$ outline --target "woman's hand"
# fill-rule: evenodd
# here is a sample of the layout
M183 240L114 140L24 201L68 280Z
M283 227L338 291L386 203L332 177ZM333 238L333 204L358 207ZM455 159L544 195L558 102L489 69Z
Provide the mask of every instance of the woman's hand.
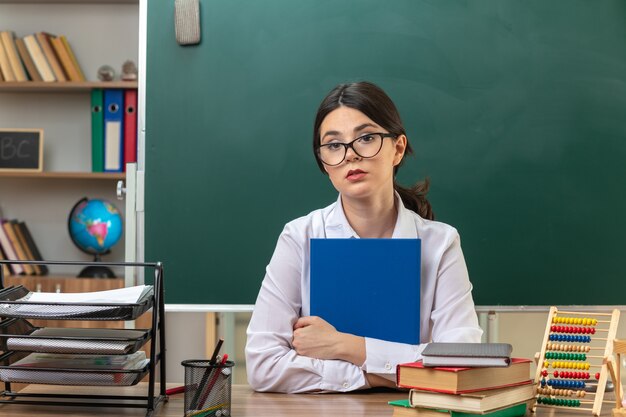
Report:
M360 367L365 360L365 343L364 338L344 333L339 332L329 323L319 317L313 316L300 317L294 325L293 339L292 344L294 348L299 355L320 359L336 359L348 361Z

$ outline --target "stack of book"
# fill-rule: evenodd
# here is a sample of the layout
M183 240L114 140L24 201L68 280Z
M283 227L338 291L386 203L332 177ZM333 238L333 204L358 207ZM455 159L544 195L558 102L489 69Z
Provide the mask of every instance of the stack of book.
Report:
M16 37L13 31L5 30L0 32L0 81L16 81L20 82L31 81L56 82L77 81L86 81L84 74L66 37L62 35L58 36L45 32L39 32L22 37Z
M0 219L0 259L13 260L43 260L38 248L25 222L16 220ZM48 274L48 269L46 265L8 264L2 264L4 275L44 275Z
M92 89L91 94L92 157L92 172L124 172L127 163L137 162L137 89Z
M510 345L502 344L433 344L432 349L424 350L423 361L401 364L397 367L397 386L410 389L408 400L391 401L394 417L445 417L446 413L454 417L468 417L472 415L484 415L492 417L514 417L523 416L526 412L527 406L535 396L534 386L530 377L530 359L512 358L493 353L494 348L510 349ZM424 362L429 363L439 363L440 359L450 364L444 367L425 366ZM450 348L456 353L465 352L461 355L450 355ZM428 356L429 350L435 354Z

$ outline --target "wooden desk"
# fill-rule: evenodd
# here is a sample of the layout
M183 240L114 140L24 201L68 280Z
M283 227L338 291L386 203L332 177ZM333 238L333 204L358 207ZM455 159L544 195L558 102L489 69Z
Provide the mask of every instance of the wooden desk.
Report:
M401 392L336 394L277 394L253 392L248 385L234 385L232 393L232 417L351 417L363 416L390 417L394 409L386 403L392 400L406 399L409 394ZM61 416L68 417L83 416L145 416L145 409L89 407L40 406L0 404L0 417ZM178 394L170 397L169 402L160 404L153 415L157 417L183 417L184 394ZM591 413L583 413L565 409L560 410L539 408L535 414L526 415L540 417L591 417ZM134 387L109 389L95 391L102 394L146 395L146 383L141 383ZM39 385L25 388L24 392L37 392L41 393L68 392L68 387L60 387ZM71 393L94 393L93 387L71 387ZM613 405L605 404L602 409L602 417L610 417Z
M408 394L401 392L377 393L327 394L274 394L253 392L248 385L233 385L231 411L233 417L313 417L330 416L334 417L353 416L391 416L393 410L387 401L407 398ZM145 410L140 409L120 408L49 406L43 406L0 404L0 413L1 417L60 416L68 417L81 416L145 416ZM153 415L160 417L183 417L184 393L170 396L169 402L160 404ZM35 392L42 393L67 392L70 388L72 393L94 393L93 387L60 387L40 385L25 388L23 392ZM145 395L146 389L144 382L135 387L107 389L107 393L97 389L96 393Z

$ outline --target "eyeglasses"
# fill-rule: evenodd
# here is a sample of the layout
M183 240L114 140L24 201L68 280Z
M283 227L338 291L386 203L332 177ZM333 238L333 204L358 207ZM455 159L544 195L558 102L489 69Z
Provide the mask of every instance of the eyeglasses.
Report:
M344 161L347 153L349 147L359 156L363 158L371 158L377 155L382 148L384 138L396 138L397 135L386 133L368 133L357 138L348 143L334 142L321 145L317 148L317 152L322 162L327 165L332 166L338 165Z

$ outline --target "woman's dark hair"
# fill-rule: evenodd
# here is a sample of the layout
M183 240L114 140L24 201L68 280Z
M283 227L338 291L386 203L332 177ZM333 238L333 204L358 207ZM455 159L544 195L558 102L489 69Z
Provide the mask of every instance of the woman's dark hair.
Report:
M327 115L339 107L344 106L360 111L390 133L397 136L406 134L398 111L394 103L384 91L373 83L363 81L338 85L325 97L319 107L314 124L313 149L317 163L321 171L326 174L323 164L317 151L320 145L320 126ZM418 182L408 189L399 185L394 178L394 188L400 196L405 206L427 219L434 220L434 215L431 206L426 197L430 183L428 179ZM411 146L407 139L405 155L412 155L413 151ZM394 168L394 176L402 162Z

